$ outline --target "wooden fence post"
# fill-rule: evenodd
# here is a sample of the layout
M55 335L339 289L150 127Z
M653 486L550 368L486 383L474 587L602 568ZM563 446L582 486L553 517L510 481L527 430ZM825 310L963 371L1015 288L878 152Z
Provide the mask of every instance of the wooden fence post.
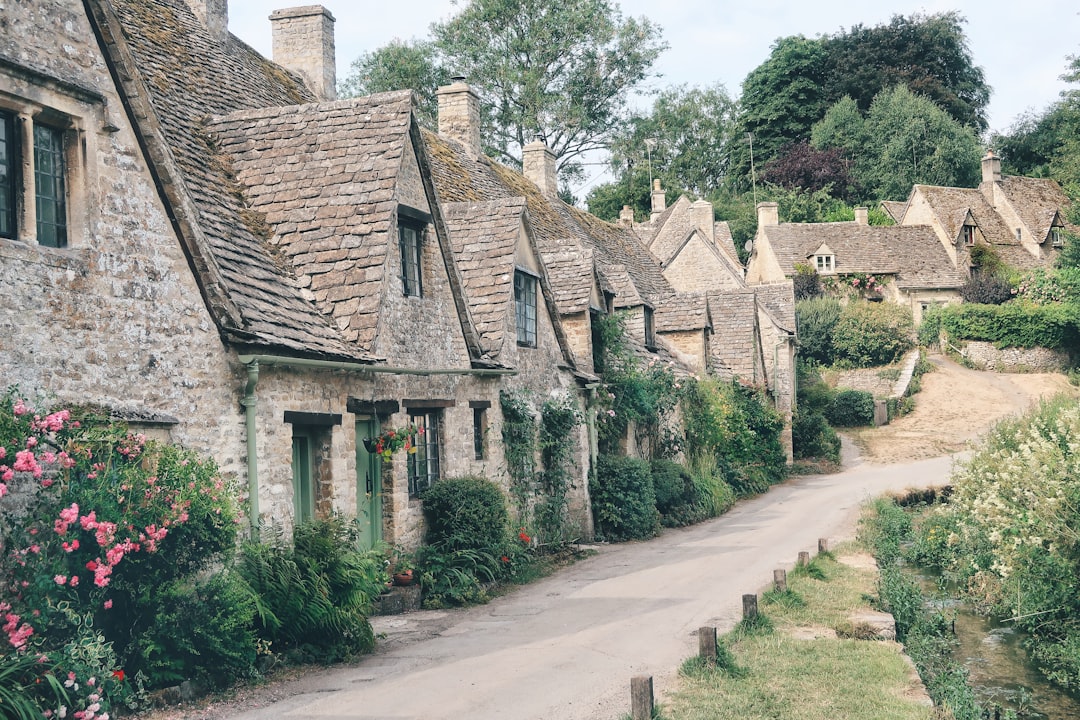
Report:
M783 593L787 591L788 587L787 585L786 570L784 569L774 569L774 590L779 593Z
M712 667L716 664L717 656L717 631L716 627L708 626L699 627L698 635L699 641L699 657Z
M632 720L652 720L654 711L653 676L636 676L631 679L631 714Z
M743 619L751 621L757 618L758 614L757 594L745 594L742 596L743 612Z
M802 567L808 566L810 561L809 552L805 551L801 551L798 555L798 559L797 566Z
M819 538L818 543L818 554L829 553L829 542L827 538Z

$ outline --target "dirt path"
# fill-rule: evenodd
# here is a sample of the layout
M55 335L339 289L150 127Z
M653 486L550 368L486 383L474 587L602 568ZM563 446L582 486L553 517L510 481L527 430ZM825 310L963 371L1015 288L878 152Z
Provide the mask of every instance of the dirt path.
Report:
M915 397L915 411L883 427L852 432L850 436L859 447L863 461L875 464L890 464L917 460L959 452L970 448L975 440L1002 418L1024 412L1040 398L1064 392L1080 398L1080 389L1070 385L1064 375L1052 373L1010 374L986 372L967 369L942 356L932 356L935 371L922 376L922 390Z

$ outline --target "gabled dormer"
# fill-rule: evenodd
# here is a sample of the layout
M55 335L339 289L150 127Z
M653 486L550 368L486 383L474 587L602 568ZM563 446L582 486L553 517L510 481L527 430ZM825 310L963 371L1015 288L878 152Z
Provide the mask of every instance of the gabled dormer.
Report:
M819 275L824 275L835 274L837 266L835 254L831 248L823 242L808 258L811 266L816 270Z

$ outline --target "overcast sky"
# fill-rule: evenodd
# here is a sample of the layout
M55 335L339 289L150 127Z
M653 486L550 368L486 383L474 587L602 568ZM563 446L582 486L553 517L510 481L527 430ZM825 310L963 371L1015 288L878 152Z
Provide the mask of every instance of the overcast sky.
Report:
M657 60L658 86L673 84L704 85L719 82L736 98L745 75L766 59L776 38L798 34L813 37L860 24L871 26L887 22L892 16L957 10L967 21L965 30L976 65L981 66L992 92L988 113L991 130L1004 131L1026 110L1043 110L1066 86L1058 78L1064 72L1069 55L1080 53L1080 10L1074 0L964 0L919 2L850 0L821 0L795 3L778 0L756 0L722 3L715 0L624 0L619 4L624 15L645 16L660 24L670 48ZM430 23L452 16L457 6L450 0L324 0L324 4L336 18L336 44L339 81L348 73L350 63L362 53L379 47L394 39L427 38ZM269 58L271 54L271 33L268 17L272 10L291 6L274 0L230 0L230 30Z

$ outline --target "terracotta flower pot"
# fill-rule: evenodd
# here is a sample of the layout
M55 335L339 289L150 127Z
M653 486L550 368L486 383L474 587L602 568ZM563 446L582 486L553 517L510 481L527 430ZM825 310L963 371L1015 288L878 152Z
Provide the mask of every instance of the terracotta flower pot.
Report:
M415 580L414 570L411 569L393 573L393 583L398 586L407 586L412 585Z

